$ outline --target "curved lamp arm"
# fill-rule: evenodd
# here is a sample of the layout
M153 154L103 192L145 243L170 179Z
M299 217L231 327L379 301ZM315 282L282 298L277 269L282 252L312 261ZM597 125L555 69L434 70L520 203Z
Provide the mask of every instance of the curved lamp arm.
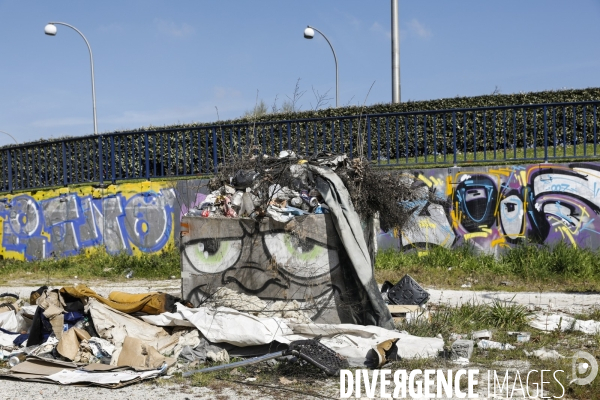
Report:
M336 109L338 106L339 91L338 78L338 64L336 54L334 49L331 43L327 37L320 31L316 28L312 26L308 25L307 27L316 31L323 36L329 45L333 53L335 63L336 73Z
M3 133L11 137L17 145L19 144L15 138L10 134L8 132L2 131L0 129L0 133Z
M88 48L90 57L91 73L92 93L93 106L94 134L97 135L96 105L95 94L95 88L94 69L93 56L91 47L88 41L81 31L69 24L61 22L49 22L48 25L61 25L66 26L74 30L82 37L86 44ZM54 33L48 33L46 30L46 34L53 36L56 34L56 30Z

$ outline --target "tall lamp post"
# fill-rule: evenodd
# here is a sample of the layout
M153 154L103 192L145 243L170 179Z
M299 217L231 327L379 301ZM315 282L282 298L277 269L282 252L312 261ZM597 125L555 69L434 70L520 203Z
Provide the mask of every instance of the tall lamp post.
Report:
M391 0L391 10L392 40L392 103L400 103L401 101L400 65L400 42L399 33L398 10L398 0Z
M331 43L325 35L320 31L316 28L312 27L309 25L304 31L304 38L308 39L312 39L314 36L314 31L316 31L322 35L325 39L329 45L333 53L335 63L336 73L336 109L338 106L339 91L338 78L338 66L336 54L333 47Z
M10 134L8 132L2 131L0 129L0 133L2 133L7 135L11 137L18 146L18 143L16 139Z
M94 68L92 51L88 41L82 33L78 29L71 25L61 22L50 22L44 27L45 34L51 36L55 36L57 32L57 29L55 25L63 25L73 29L83 38L88 48L90 57L91 73L92 92L93 112L94 134L97 135L96 105L95 94L95 89Z

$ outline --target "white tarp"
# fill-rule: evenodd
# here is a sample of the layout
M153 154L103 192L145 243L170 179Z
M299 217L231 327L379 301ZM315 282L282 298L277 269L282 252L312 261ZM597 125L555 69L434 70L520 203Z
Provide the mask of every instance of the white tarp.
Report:
M289 343L285 336L293 333L284 320L279 318L272 318L258 317L229 308L225 307L210 308L206 307L190 309L177 302L177 313L165 313L155 316L143 316L144 321L161 326L186 326L185 321L192 323L210 342L217 343L226 342L240 347L267 344L275 340L284 343Z
M15 345L13 343L14 339L19 335L17 334L9 334L2 332L0 332L0 346L6 347L10 347Z
M19 333L23 330L27 329L26 323L23 317L14 311L12 310L6 312L0 313L0 328L12 332Z
M280 318L261 318L225 307L189 309L177 303L177 312L143 317L146 322L164 326L184 325L186 321L191 322L211 343L228 343L242 347L271 343L275 340L281 343L289 343L295 340L303 340L322 336L321 342L349 360L351 365L362 366L368 351L381 342L395 338L400 339L397 343L399 356L406 359L435 357L443 348L443 340L438 338L429 338L419 337L375 326L366 326L350 324L295 324Z
M347 358L352 366L363 366L367 352L378 344L390 339L399 338L396 343L398 350L398 355L403 359L427 358L436 357L443 349L444 343L442 339L425 337L419 337L396 331L390 330L376 326L366 326L350 324L290 324L295 335L286 337L291 340L307 339L322 335L321 343Z
M121 382L126 382L138 378L145 379L159 375L163 370L161 369L142 372L127 371L117 372L90 372L79 370L67 370L65 369L57 373L47 376L47 379L63 384L86 383L109 384L117 384Z
M600 333L600 322L593 320L578 320L575 318L567 315L553 314L547 315L543 313L537 313L529 323L530 326L537 329L545 331L552 331L557 330L560 325L560 330L564 331L570 329L588 334L595 334Z

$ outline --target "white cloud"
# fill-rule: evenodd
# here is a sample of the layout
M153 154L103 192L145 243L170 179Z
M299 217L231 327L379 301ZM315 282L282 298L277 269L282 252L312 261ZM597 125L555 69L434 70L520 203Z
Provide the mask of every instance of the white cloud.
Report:
M408 24L409 29L411 33L421 38L427 38L432 36L432 34L431 30L427 28L420 22L416 19L412 19Z
M184 38L190 36L195 33L195 29L190 25L186 23L177 24L172 21L168 21L160 19L156 19L155 23L160 32L169 36L179 38Z
M384 28L380 23L376 22L374 22L370 29L372 31L386 36L386 38L391 39L391 31Z

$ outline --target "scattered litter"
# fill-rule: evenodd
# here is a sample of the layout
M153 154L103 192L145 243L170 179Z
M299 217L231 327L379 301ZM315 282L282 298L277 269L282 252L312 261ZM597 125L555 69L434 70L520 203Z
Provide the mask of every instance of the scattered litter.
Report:
M492 332L489 330L482 330L478 331L474 331L471 336L473 340L477 340L484 339L490 340L492 337Z
M472 287L471 283L465 283L467 284L463 284L462 283L461 288L470 288Z
M536 329L547 331L554 331L559 329L563 331L569 330L580 331L587 334L595 334L600 333L600 322L593 320L577 320L576 318L566 315L537 313L529 323L530 326Z
M462 358L468 360L471 358L473 352L474 346L474 342L471 340L457 340L452 343L451 350L452 348L451 358L455 360Z
M280 377L279 380L280 383L284 385L288 385L293 384L297 382L294 378L294 380L290 380L285 377Z
M391 304L400 305L423 305L428 301L430 296L411 276L407 274L395 285L389 288L386 287L387 291L387 297Z
M538 358L542 360L554 360L562 358L566 358L560 354L555 350L547 350L544 348L541 349L535 350L531 352L524 350L524 353L529 357L533 356Z
M529 332L514 332L510 331L506 333L510 336L515 336L518 343L519 342L527 342L529 341L531 337L531 333Z
M516 348L516 347L510 344L506 343L502 343L494 341L488 340L483 339L483 340L478 341L477 346L482 349L489 349L508 350L512 350Z
M451 333L449 336L449 341L453 341L461 339L466 339L467 337L467 335L465 334L461 334Z

